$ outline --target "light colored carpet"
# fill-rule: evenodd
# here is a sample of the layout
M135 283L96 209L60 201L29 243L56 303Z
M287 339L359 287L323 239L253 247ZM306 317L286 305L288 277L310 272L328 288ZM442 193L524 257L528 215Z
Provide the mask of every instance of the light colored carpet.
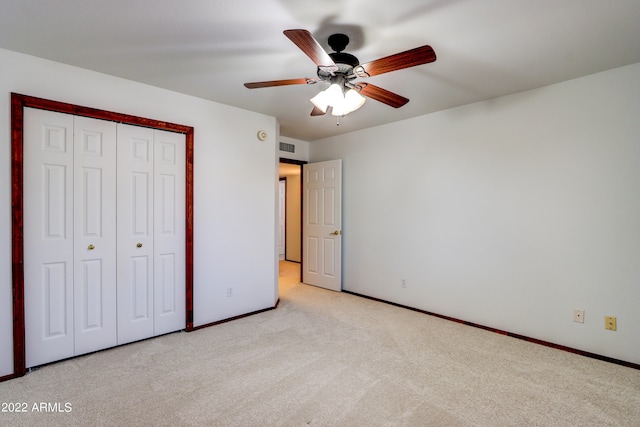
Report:
M337 293L297 283L295 275L281 278L279 308L191 333L176 333L45 366L24 377L0 383L0 402L27 402L28 413L0 413L0 425L15 426L93 425L196 426L625 426L640 426L640 371L557 350L347 294ZM32 412L34 402L70 404L72 411L63 413ZM293 264L282 262L283 273L291 272Z

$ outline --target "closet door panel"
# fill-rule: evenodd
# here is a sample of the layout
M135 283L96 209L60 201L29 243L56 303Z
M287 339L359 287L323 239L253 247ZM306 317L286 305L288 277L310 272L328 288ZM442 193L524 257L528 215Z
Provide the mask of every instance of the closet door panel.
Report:
M117 128L117 190L118 194L117 215L117 305L118 345L154 336L153 300L154 296L153 283L154 279L153 264L154 245L153 230L153 193L154 189L153 172L154 155L153 130L148 128L119 124Z
M74 294L75 354L77 355L109 347L116 345L116 178L115 174L116 162L116 124L108 121L79 117L74 118L74 165L75 169L74 190L74 233L75 237L74 260Z
M25 349L26 368L73 356L74 350L73 299L73 116L25 107L24 112L23 156L24 234Z
M185 134L155 130L154 135L155 150L154 177L154 243L155 247L154 270L155 285L154 296L155 335L181 330L186 327L185 306L185 284L186 276L185 232L186 214L185 210L186 196L186 170L185 166L186 146Z

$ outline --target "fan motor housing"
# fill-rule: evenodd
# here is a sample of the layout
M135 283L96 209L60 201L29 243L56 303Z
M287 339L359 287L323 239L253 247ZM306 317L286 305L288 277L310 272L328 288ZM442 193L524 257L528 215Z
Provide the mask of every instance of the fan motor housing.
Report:
M331 77L337 75L341 75L345 77L350 76L347 80L351 80L356 77L353 73L353 66L346 64L335 63L338 69L332 73L319 68L318 67L317 74L319 79L325 81L331 80Z
M338 70L331 73L318 68L317 74L320 79L324 81L329 81L333 75L339 74L345 76L345 80L352 80L354 77L352 70L360 64L358 58L348 53L343 52L349 42L349 37L344 34L334 34L329 37L328 42L334 52L328 54L332 59L338 68ZM353 76L352 78L347 79L346 76Z
M337 65L343 64L345 65L349 65L353 68L359 65L359 60L355 56L348 53L342 52L332 52L334 53L329 53L329 55Z

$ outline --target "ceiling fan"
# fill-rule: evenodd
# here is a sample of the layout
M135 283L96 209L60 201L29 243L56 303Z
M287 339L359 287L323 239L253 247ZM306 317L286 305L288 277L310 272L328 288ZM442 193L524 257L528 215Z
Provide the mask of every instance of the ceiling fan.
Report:
M317 66L317 77L245 83L245 87L251 89L278 86L305 84L314 84L321 81L331 83L330 87L317 95L310 101L315 105L310 116L316 116L326 114L328 107L332 107L331 113L335 116L343 116L359 108L364 103L365 97L374 99L395 108L399 108L407 103L410 99L369 83L354 80L358 78L364 78L436 61L436 55L431 46L426 45L385 57L363 64L354 56L344 51L349 42L349 37L344 34L333 34L328 39L328 44L335 52L327 53L308 30L301 29L284 30L285 35L305 53Z

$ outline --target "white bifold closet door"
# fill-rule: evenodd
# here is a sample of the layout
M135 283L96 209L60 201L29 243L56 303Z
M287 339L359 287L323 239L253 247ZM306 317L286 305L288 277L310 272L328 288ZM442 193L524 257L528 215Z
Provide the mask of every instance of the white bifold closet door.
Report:
M186 192L185 169L185 136L181 134L127 125L118 125L118 198L128 203L118 203L118 343L121 344L185 328L185 196Z
M30 367L185 328L185 204L186 198L185 135L30 108L24 108L24 259L26 366Z
M116 123L27 108L24 117L24 217L26 366L30 367L116 345L116 220L115 215L116 193L115 169L116 155Z

